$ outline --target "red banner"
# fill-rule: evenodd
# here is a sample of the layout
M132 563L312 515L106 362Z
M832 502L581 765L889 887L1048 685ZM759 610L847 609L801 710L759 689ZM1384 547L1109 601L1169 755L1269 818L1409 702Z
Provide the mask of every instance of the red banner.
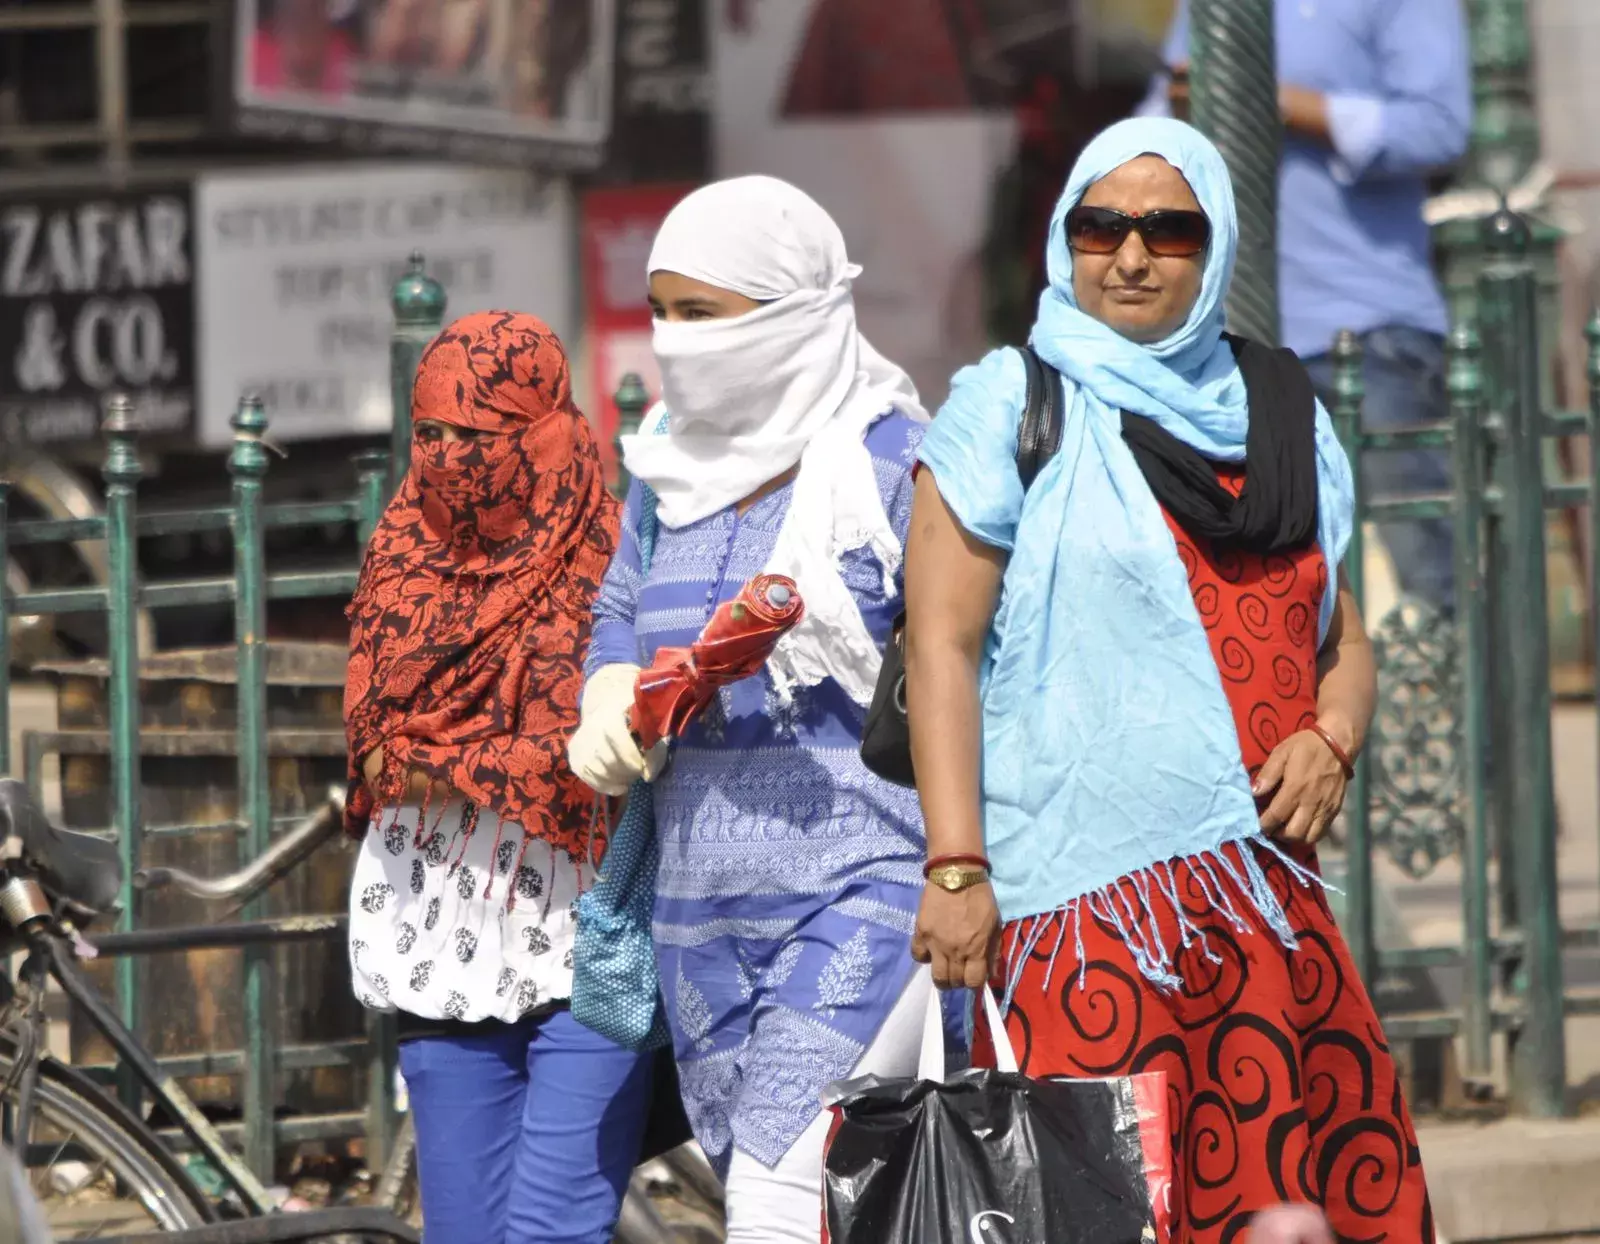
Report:
M651 313L648 302L646 265L654 237L667 212L693 187L682 184L596 188L584 194L581 212L581 260L586 309L586 333L591 357L593 394L591 415L602 441L602 452L609 471L615 469L615 445L619 413L613 398L625 374L638 373L653 401L660 389L651 346Z

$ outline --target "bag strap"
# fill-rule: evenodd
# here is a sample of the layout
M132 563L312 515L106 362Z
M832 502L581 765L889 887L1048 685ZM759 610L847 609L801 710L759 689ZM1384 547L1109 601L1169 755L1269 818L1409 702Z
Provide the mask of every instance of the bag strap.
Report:
M652 488L640 481L640 506L636 532L636 543L639 551L641 581L649 573L659 528L658 499ZM662 416L653 430L653 434L665 434L670 416L664 411Z
M918 1067L918 1078L942 1083L946 1078L944 1018L941 992L934 987L929 987ZM981 1000L995 1055L996 1069L1003 1073L1016 1073L1020 1069L1016 1056L992 989L985 983L981 993ZM932 968L918 968L916 977L926 976L930 986Z
M1065 398L1060 372L1039 357L1029 345L1020 351L1026 375L1026 400L1018 432L1017 467L1025 492L1031 486L1038 474L1060 448L1064 428Z

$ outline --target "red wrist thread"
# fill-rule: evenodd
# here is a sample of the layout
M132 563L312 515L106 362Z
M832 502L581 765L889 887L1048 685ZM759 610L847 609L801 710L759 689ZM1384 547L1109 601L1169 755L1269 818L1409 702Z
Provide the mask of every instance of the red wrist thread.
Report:
M980 867L987 872L992 871L990 863L986 857L980 854L956 853L931 857L924 865L923 872L925 880L933 869L956 864L964 864Z
M1347 781L1352 780L1355 774L1354 763L1348 751L1334 738L1330 732L1318 723L1312 723L1309 729L1319 737L1330 750L1342 768Z

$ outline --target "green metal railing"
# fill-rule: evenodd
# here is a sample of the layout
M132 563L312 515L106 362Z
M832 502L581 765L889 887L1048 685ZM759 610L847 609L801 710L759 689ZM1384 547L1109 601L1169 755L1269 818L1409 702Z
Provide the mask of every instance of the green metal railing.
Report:
M1381 435L1361 430L1361 348L1352 334L1336 344L1335 418L1351 457L1364 520L1450 519L1454 523L1458 602L1452 619L1406 600L1373 628L1380 665L1380 706L1346 806L1347 891L1344 927L1356 959L1369 982L1390 971L1460 971L1462 1001L1456 1008L1385 1013L1385 1029L1398 1040L1463 1039L1465 1079L1480 1086L1490 1083L1494 1037L1502 1033L1509 1044L1512 1102L1532 1115L1560 1115L1566 1102L1565 1014L1600 1011L1600 1000L1564 986L1563 953L1600 945L1600 928L1562 928L1559 906L1551 710L1550 621L1546 607L1547 512L1600 499L1600 473L1576 485L1547 479L1547 439L1577 433L1600 436L1600 314L1590 327L1591 407L1586 411L1552 411L1541 397L1537 268L1526 223L1504 211L1485 223L1484 245L1489 259L1477 282L1478 325L1458 324L1448 342L1449 424ZM1441 860L1460 854L1462 941L1446 946L1379 947L1374 931L1374 859L1382 851L1412 878L1427 875ZM1448 449L1455 477L1450 495L1368 500L1361 493L1362 455L1405 447ZM1357 596L1365 593L1360 525L1346 563ZM1590 535L1600 538L1600 505L1589 506Z
M228 462L233 494L229 504L143 514L137 505L141 471L137 430L128 401L113 399L104 420L106 514L86 520L7 521L8 482L0 478L0 549L104 539L111 569L106 585L0 593L0 772L11 772L9 622L17 616L90 613L107 618L111 833L118 843L124 871L118 932L142 928L141 892L132 884L150 834L186 834L217 825L147 827L141 809L140 657L136 627L142 611L230 603L235 618L237 814L225 828L237 830L240 862L261 854L283 823L274 818L269 779L267 608L270 601L347 597L355 587L358 565L331 571L271 571L266 561L268 531L349 524L363 547L409 462L411 390L419 355L444 322L446 291L424 273L421 255L412 257L409 271L394 288L391 363L395 418L388 451L366 450L353 457L354 491L348 498L310 503L268 504L263 497L271 459L267 414L255 398L245 397L231 420L234 436ZM240 915L261 933L246 939L220 925L170 931L187 947L244 945L244 1049L204 1051L160 1060L171 1075L239 1074L243 1148L252 1170L270 1178L277 1144L366 1133L368 1162L381 1164L396 1131L393 1103L394 1035L392 1018L369 1013L367 1040L291 1045L281 1043L272 1011L274 946L302 938L343 936L342 918L267 921L263 900L257 898ZM231 534L234 554L231 577L154 582L142 579L136 555L141 538L206 532ZM366 1067L368 1090L364 1109L275 1121L285 1073L353 1064ZM137 956L112 951L117 1008L135 1032L143 1032L143 990ZM628 376L617 396L624 432L637 427L646 395L636 376ZM39 739L31 739L25 775L36 788L41 780ZM137 1105L133 1080L119 1076L119 1090Z

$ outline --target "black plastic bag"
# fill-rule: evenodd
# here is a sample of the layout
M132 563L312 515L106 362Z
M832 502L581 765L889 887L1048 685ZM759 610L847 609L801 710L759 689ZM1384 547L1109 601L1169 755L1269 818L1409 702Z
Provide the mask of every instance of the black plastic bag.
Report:
M825 1162L825 1244L1143 1244L1167 1239L1171 1163L1163 1074L1098 1080L1034 1080L1019 1074L992 996L984 992L1000 1070L971 1070L944 1078L942 1049L925 1034L921 1074L915 1080L867 1077L834 1085L828 1096L835 1115Z

